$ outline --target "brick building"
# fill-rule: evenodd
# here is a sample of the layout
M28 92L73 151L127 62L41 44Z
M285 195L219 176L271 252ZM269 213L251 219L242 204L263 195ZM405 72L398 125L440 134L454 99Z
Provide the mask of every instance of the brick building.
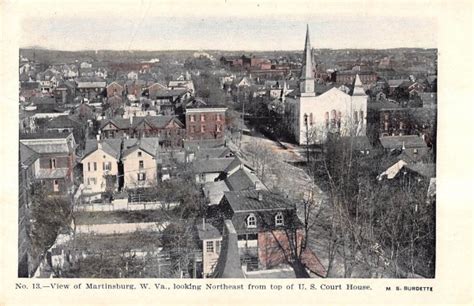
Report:
M185 115L187 136L187 140L221 139L225 138L225 113L228 108L222 107L208 107L187 108Z

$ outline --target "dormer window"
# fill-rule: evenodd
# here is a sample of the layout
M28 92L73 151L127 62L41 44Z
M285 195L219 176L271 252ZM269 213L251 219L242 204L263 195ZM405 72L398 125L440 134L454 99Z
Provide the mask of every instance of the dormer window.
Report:
M256 218L254 214L250 214L247 218L247 228L256 228Z
M280 212L275 215L275 224L276 226L280 226L284 225L284 218L282 213Z

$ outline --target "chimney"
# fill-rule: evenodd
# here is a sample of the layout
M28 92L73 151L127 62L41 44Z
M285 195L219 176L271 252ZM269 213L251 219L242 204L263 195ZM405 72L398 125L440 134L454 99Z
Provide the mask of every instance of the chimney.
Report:
M205 219L206 218L202 218L202 224L203 230L206 230Z
M261 202L263 201L263 194L260 192L258 192L258 201Z
M402 150L403 150L407 149L405 148L405 144L406 143L402 142Z

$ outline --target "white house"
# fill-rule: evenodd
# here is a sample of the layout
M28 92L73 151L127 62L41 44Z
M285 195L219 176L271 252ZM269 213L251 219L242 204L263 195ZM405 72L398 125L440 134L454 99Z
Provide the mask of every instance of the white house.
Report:
M85 194L101 193L108 190L115 191L118 189L118 166L120 158L121 146L121 139L106 139L101 141L93 140L87 140L84 155L81 162L83 166L83 179L85 188L84 191Z
M157 159L156 159L159 147L159 138L151 138L131 139L125 139L123 145L122 159L124 175L124 189L134 189L142 187L151 187L157 184Z
M365 135L366 131L367 97L364 91L362 84L358 75L355 77L352 91L348 94L337 88L333 88L319 95L316 94L312 55L308 28L306 34L304 61L300 83L300 91L295 99L287 99L287 114L291 123L291 128L298 144L316 143L322 143L326 138L328 132L338 132L342 135Z

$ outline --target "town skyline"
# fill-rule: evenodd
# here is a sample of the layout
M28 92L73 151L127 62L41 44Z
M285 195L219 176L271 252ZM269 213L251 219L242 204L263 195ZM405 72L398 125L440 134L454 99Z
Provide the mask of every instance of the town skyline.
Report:
M381 49L404 48L438 48L436 6L421 8L422 4L415 4L423 12L415 15L406 10L389 10L391 5L374 5L370 11L363 10L354 3L348 3L344 6L318 2L302 4L298 2L289 10L266 1L260 4L248 2L236 3L229 1L208 1L200 5L172 7L165 3L158 3L144 1L134 7L125 1L121 7L111 11L101 7L92 7L88 4L80 5L74 12L66 11L61 7L41 16L33 15L29 12L21 12L18 42L21 48L36 46L48 49L70 51L103 50L171 51L175 50L272 51L287 51L300 50L305 29L308 24L314 49ZM165 12L179 8L180 14L170 18ZM246 11L245 16L237 13Z

